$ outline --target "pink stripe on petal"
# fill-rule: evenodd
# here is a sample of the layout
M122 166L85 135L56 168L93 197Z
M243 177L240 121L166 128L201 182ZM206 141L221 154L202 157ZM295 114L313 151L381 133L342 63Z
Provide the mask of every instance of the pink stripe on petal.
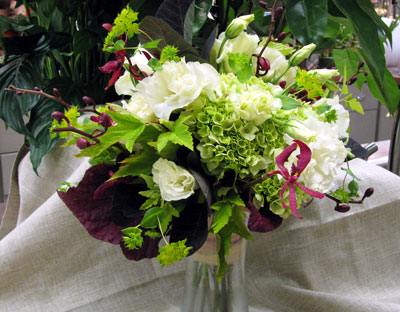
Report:
M281 171L283 176L287 179L290 177L289 173L285 166L284 168L284 163L287 162L287 161L290 156L297 148L297 144L295 143L294 143L289 146L288 146L275 158L277 166L278 166Z
M300 149L300 154L298 155L297 156L298 159L296 169L298 173L299 174L304 171L311 159L312 154L311 150L306 144L301 141L297 140L293 140L299 145Z
M321 199L325 197L325 194L310 189L306 187L300 183L296 181L295 184L306 193L311 196L314 197Z
M288 207L284 201L284 200L283 196L286 189L288 187L289 181L286 181L281 190L280 195L281 200L282 204L282 205L286 210Z
M300 217L297 210L297 202L296 198L295 187L293 183L290 184L289 193L289 203L290 209L293 215L300 219L303 219L303 217Z

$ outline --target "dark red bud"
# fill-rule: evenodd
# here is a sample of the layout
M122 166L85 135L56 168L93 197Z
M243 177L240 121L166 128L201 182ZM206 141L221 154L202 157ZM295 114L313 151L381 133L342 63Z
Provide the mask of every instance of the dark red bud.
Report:
M96 105L95 101L91 98L87 96L83 96L82 99L88 107L89 106L91 105L94 106Z
M114 125L115 123L111 118L110 116L105 113L102 113L98 116L92 116L91 115L90 120L97 123L101 125L106 129L109 127Z
M364 61L360 61L358 65L358 69L362 68L364 66L365 62Z
M283 10L283 8L284 7L280 6L275 9L275 13L276 17L278 17L282 14Z
M39 87L36 86L32 89L35 91L41 91Z
M24 94L22 91L17 91L16 94L18 96L20 96Z
M263 1L259 1L259 5L264 9L268 9L267 3Z
M335 207L335 211L342 213L348 212L350 209L350 205L344 204L340 205L339 205Z
M269 60L264 58L265 57L259 57L258 60L258 64L260 68L260 70L262 70L266 72L270 69L270 62Z
M113 26L112 25L108 23L105 23L101 26L104 28L108 31L110 32L112 30Z
M141 54L142 52L149 61L152 57L147 51L146 51L141 51Z
M77 143L77 145L79 149L84 149L90 146L91 144L86 138L82 137L78 139L76 145Z
M53 88L53 94L57 97L61 97L59 90L57 88Z
M372 196L374 192L374 188L370 187L372 188L368 188L364 193L362 200L363 200L368 197Z
M285 89L286 83L286 81L281 81L279 84L279 86L283 89Z
M277 41L280 42L281 42L286 38L287 34L286 32L281 32L277 37Z
M51 115L52 118L56 120L57 120L58 123L61 124L62 120L67 117L61 112L53 112Z
M364 76L368 76L368 72L364 71L363 74L364 72Z
M347 85L351 85L355 83L357 79L357 76L352 76L346 83Z

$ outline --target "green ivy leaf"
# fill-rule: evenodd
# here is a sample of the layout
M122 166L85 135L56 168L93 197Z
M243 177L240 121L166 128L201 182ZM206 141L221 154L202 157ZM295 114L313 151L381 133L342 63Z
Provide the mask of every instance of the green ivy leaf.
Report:
M170 132L166 132L159 135L157 142L157 149L160 153L166 146L168 142L173 142L171 143L182 145L186 147L191 150L193 150L193 139L190 131L188 126L183 123L191 116L179 117L174 123Z
M149 150L145 150L139 154L134 154L127 158L122 162L124 165L120 167L118 171L112 176L110 180L122 177L131 176L147 175L151 174L152 166L156 160L157 161L159 157L153 151Z
M363 108L361 104L357 99L352 97L351 94L345 98L346 108L350 107L352 110L357 112L363 115L364 113L364 112Z
M232 204L228 201L219 201L212 205L212 209L216 210L216 212L214 215L213 222L211 227L213 231L214 234L217 234L229 221L230 216L231 218L232 212Z

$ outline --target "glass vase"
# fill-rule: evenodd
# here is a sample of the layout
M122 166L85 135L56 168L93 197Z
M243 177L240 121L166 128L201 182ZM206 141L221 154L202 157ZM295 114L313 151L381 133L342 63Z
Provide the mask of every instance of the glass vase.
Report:
M189 257L185 280L185 285L181 308L181 312L248 312L247 290L245 285L245 270L246 240L236 235L232 236L230 252L226 259L229 267L219 283L217 279L217 274L218 256L216 252L216 238L214 234L209 234L206 242L196 253Z

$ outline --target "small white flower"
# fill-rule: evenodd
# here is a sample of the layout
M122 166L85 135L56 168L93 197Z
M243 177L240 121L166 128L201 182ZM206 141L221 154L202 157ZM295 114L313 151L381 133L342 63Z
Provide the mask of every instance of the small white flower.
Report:
M289 63L286 58L279 50L267 47L261 56L270 61L270 68L265 76L261 76L264 81L272 81L278 77L282 76L277 82L285 81L287 85L290 85L294 80L296 76L297 71L297 67L293 67L289 68L285 74L283 74L289 66ZM256 57L253 60L253 72L255 73L257 65ZM262 47L258 47L254 54L258 55L261 51Z
M127 110L131 112L137 117L145 122L155 121L156 117L150 105L149 105L141 94L136 92L132 96L129 100L128 102L124 100L122 101L123 107Z
M187 198L191 196L195 192L193 191L197 188L197 184L195 179L191 173L182 167L177 166L174 162L161 158L154 163L152 168L153 180L160 188L161 196L164 200L169 201L175 201Z
M198 62L185 62L183 58L180 62L165 62L161 71L157 71L150 77L145 78L137 84L136 89L144 98L147 103L151 106L157 117L165 120L169 120L170 115L174 110L188 106L190 104L199 97L202 91L210 93L220 85L220 78L218 73L210 64L201 64Z
M225 73L234 73L233 69L229 65L228 61L229 57L228 54L233 53L246 54L250 58L253 53L257 47L260 38L256 35L250 35L245 32L241 32L237 37L233 39L227 40L223 48L219 57L218 58L218 53L220 49L221 44L225 37L225 33L224 32L216 39L210 55L210 60L213 65L221 64L223 69Z

